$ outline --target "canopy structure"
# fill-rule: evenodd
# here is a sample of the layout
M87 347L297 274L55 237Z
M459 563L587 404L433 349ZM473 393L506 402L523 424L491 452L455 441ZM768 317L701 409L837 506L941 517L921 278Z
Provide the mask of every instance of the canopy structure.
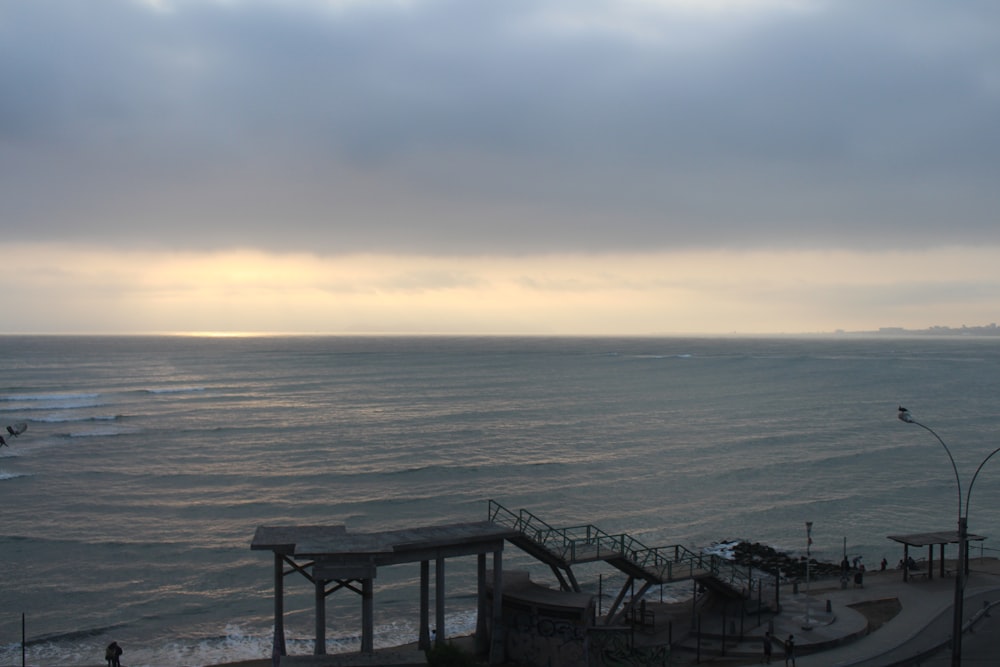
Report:
M909 561L909 546L917 547L928 546L927 570L926 575L928 579L933 579L934 573L934 546L939 544L940 550L940 577L945 577L945 567L944 548L946 544L957 544L961 541L957 530L951 531L936 531L903 535L889 535L888 539L904 544L903 571L903 581L908 581L910 569L907 565ZM965 562L968 563L968 542L977 541L982 541L987 538L983 536L969 534L966 538L965 553Z
M487 617L492 616L492 639L488 648L491 658L502 653L498 629L502 626L501 605L502 595L493 596L492 611L488 605L486 555L493 555L492 580L493 591L502 591L502 553L505 539L515 534L512 530L486 522L421 527L373 533L349 533L344 525L257 527L250 549L272 551L274 555L274 603L275 651L286 656L284 633L284 576L297 572L310 581L315 588L315 655L326 654L326 611L325 598L337 590L346 589L362 595L362 653L373 653L374 597L374 582L379 567L420 562L420 615L418 644L421 649L430 648L429 601L429 563L435 561L435 597L436 643L445 640L445 562L447 558L474 555L478 557L478 615L476 633L477 647L484 650Z

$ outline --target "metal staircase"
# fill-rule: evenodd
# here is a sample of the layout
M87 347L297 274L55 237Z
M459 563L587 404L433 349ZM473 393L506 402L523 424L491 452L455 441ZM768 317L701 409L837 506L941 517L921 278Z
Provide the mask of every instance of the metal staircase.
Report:
M696 580L731 597L750 598L757 583L744 568L718 556L697 553L681 545L648 547L626 533L610 534L591 524L556 529L524 509L514 512L490 499L489 504L489 521L516 531L518 535L507 540L551 568L563 591L581 592L571 567L576 564L604 561L627 575L627 581L613 603L606 617L608 624L628 613L652 586L687 580ZM637 581L642 581L641 587L624 608L619 609L627 593Z

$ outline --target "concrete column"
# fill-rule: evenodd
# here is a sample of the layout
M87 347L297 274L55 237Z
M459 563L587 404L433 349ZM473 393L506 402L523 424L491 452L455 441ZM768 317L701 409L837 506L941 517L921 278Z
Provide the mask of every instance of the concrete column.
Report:
M442 557L438 557L435 562L436 567L435 574L435 605L436 609L435 620L436 625L435 638L435 645L442 646L445 642L445 559Z
M488 633L487 620L490 608L487 602L487 584L486 580L487 566L485 553L479 553L477 557L477 618L475 634L475 650L477 655L485 655L488 651Z
M373 642L374 626L373 601L373 580L365 577L362 581L362 639L361 652L367 654L374 654Z
M503 577L502 548L493 552L493 591L492 630L490 644L489 665L503 664L505 657L505 650L504 646L505 638L502 612L503 608Z
M276 552L274 554L274 635L272 652L282 656L287 655L283 623L283 587L284 563L282 555Z
M315 634L314 655L324 655L326 652L326 618L325 587L326 581L321 579L316 579L314 583L315 609Z
M418 642L418 648L425 651L431 648L429 629L429 562L425 560L420 562L420 610Z

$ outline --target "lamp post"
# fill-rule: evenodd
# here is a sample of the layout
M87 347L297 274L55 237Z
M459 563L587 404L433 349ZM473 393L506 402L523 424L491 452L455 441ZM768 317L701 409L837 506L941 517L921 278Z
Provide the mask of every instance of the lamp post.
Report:
M908 410L900 406L898 410L898 419L909 424L915 424L930 433L944 448L950 460L956 483L958 506L958 535L959 551L955 583L952 637L952 658L951 663L952 667L961 667L961 651L965 578L967 573L968 525L967 521L972 488L979 473L987 461L1000 450L999 446L983 459L977 468L968 487L963 505L961 483L956 464L949 448L940 436L930 428L914 419Z
M812 630L810 614L810 603L811 599L810 592L810 575L811 543L812 545L811 533L813 522L807 520L806 524L807 545L806 556L806 607L805 622L801 629L806 630Z

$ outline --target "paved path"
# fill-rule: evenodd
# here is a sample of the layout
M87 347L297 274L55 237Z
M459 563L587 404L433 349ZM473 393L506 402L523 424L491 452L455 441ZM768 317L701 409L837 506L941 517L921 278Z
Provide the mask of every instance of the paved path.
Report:
M782 613L774 618L774 637L781 639L794 635L797 648L796 667L889 667L895 665L921 665L925 667L945 667L950 664L949 644L952 632L954 588L953 577L903 582L900 570L867 573L863 588L842 588L838 582L824 588L813 585L809 602L810 622L806 624L806 597L804 593L783 595ZM982 619L963 635L963 665L998 665L1000 646L1000 605L991 614L983 611L987 605L1000 603L1000 562L995 559L973 559L966 587L964 618L967 624L975 618ZM864 633L867 620L850 606L861 603L893 599L899 600L901 611L869 635ZM744 653L748 658L745 665L760 664L762 627L749 632L742 644L730 653L731 658ZM781 647L775 644L772 664L784 665ZM729 665L742 663L730 658ZM832 611L826 614L827 600Z

